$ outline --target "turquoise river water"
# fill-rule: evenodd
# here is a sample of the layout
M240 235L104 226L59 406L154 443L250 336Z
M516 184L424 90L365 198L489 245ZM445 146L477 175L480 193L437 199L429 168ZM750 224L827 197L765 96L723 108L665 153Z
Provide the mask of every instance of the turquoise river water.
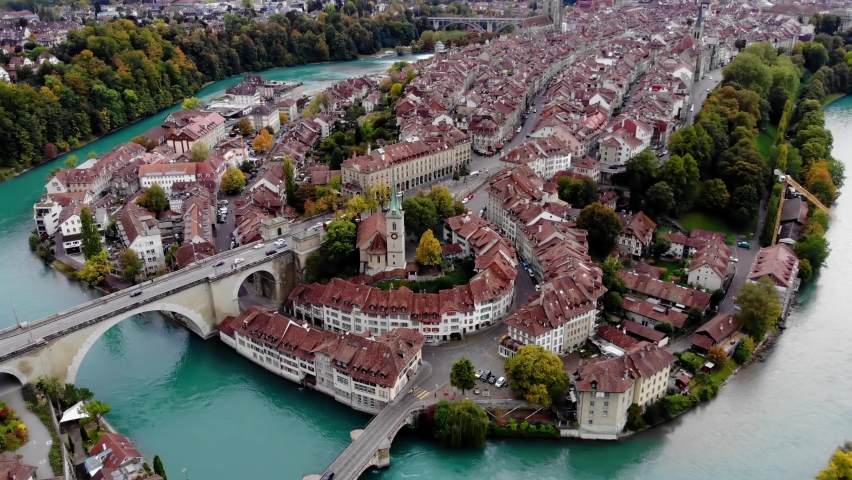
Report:
M442 449L423 439L403 434L393 443L391 468L363 476L383 480L417 477L428 479L675 479L811 479L826 462L834 447L852 436L852 327L847 320L852 304L844 279L852 277L852 255L844 249L852 237L851 210L842 197L835 209L840 216L827 235L834 248L821 277L800 295L801 303L767 360L733 377L713 401L657 429L621 442L604 443L590 442L505 441L489 442L484 450L460 452ZM98 398L112 404L109 422L133 440L146 456L160 455L171 478L184 478L183 467L190 478L206 480L256 478L300 479L304 474L320 472L348 443L350 429L362 427L369 419L317 393L305 391L262 370L214 340L206 342L155 314L142 318L131 318L110 330L89 352L78 376L78 384L96 391ZM10 301L22 319L32 320L85 301L96 294L39 263L28 251L26 239L32 227L31 207L42 193L48 164L0 185L0 250L5 255L0 265L0 328L14 324ZM304 81L310 91L346 77L382 71L397 58L274 70L263 74L269 78ZM835 136L834 156L852 164L852 98L847 97L826 108L827 124ZM162 113L85 146L80 152L104 152L152 127L163 117ZM237 77L212 84L200 93L207 98L240 81Z

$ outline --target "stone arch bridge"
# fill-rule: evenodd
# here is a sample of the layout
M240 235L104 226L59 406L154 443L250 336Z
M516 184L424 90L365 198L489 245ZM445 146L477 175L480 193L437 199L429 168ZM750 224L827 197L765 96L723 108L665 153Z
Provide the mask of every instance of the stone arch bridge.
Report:
M479 32L498 32L510 26L521 26L523 19L519 18L485 17L427 17L428 20L434 30L441 30L453 25L465 25Z
M250 245L208 258L203 262L35 321L0 331L0 373L14 374L23 384L35 382L39 376L57 376L62 383L74 383L81 364L87 353L99 338L114 325L134 315L154 311L174 312L180 314L180 321L191 331L205 339L216 335L218 326L225 318L239 314L238 294L245 281L252 277L256 289L262 289L273 302L282 303L295 285L297 254L290 248L276 249L275 254L267 254L271 246L255 249ZM243 259L238 264L233 263L236 258Z

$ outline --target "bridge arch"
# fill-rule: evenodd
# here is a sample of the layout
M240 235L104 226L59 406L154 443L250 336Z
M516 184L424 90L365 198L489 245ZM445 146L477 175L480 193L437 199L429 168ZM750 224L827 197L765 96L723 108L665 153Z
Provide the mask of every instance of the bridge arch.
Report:
M112 327L132 316L149 312L160 312L165 311L178 313L188 319L187 326L192 332L200 335L205 338L212 333L212 329L208 322L198 313L191 309L179 304L157 302L155 301L111 318L99 323L97 327L87 338L75 355L67 371L66 383L74 383L84 358L93 345Z
M15 368L4 366L0 366L0 373L5 373L11 375L15 377L20 381L22 385L27 385L28 381L26 374Z
M445 30L449 27L455 25L465 25L475 29L476 31L481 33L486 32L486 28L484 28L480 25L474 22L464 21L466 20L459 19L458 21L454 21L448 22L441 26L441 30Z
M237 274L234 289L230 298L239 298L239 290L245 281L254 273L262 272L270 274L273 278L276 284L276 285L281 283L280 274L268 263L264 263L245 270Z

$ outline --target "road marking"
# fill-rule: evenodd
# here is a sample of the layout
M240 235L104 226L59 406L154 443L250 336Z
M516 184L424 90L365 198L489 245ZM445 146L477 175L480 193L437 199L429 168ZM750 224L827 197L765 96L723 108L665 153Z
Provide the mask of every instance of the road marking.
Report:
M416 386L411 389L410 389L409 393L417 397L422 400L423 399L428 396L431 392L427 390L426 390L419 386Z

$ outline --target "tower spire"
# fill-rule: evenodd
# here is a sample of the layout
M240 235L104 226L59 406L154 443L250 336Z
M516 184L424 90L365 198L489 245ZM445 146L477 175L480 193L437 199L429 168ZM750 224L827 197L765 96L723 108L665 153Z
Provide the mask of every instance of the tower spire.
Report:
M395 168L392 163L391 170L392 175L391 196L389 208L389 213L392 215L398 215L401 210L398 200L395 177Z

